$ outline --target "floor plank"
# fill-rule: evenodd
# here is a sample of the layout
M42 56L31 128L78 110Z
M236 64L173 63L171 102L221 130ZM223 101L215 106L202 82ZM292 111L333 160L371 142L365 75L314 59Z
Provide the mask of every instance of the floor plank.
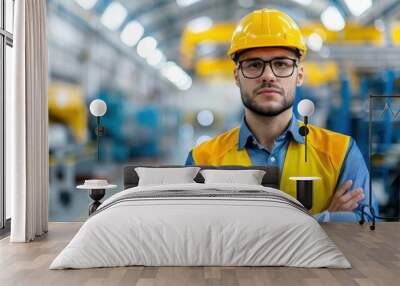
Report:
M367 225L362 226L350 223L327 223L322 225L329 236L345 254L352 264L353 269L315 269L280 267L145 267L141 266L76 270L64 270L50 271L48 267L52 261L71 239L83 223L50 223L48 233L31 243L10 243L8 238L0 240L0 285L4 286L31 285L69 285L125 285L148 286L179 286L183 285L206 286L226 285L231 286L300 285L310 286L329 285L387 286L400 285L398 274L400 270L400 223L394 222L378 223L376 231L370 231Z

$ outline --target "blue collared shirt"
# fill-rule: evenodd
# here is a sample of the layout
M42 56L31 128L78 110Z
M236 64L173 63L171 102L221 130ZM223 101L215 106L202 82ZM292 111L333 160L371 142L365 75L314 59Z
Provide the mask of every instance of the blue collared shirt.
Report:
M356 221L360 220L362 207L368 204L369 200L369 173L361 153L354 139L351 138L348 150L346 156L337 184L337 188L346 181L352 179L353 183L350 191L361 186L364 192L364 199L358 202L358 207L351 212L331 212L325 211L315 216L319 222L335 221ZM301 144L304 144L304 139L299 133L299 128L296 117L293 115L288 128L280 136L276 138L274 146L271 152L261 145L248 127L244 117L240 127L238 149L246 148L253 165L273 165L279 167L281 173L290 140L294 140ZM194 165L192 151L189 152L185 165ZM372 200L374 210L378 215L378 208L374 196ZM369 211L366 207L365 210L367 216L367 220L370 220Z

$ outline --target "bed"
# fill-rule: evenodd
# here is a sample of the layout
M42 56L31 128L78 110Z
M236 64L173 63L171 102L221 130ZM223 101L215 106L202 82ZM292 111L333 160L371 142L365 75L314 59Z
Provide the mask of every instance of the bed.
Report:
M155 266L272 266L350 268L350 263L322 229L319 224L298 201L278 190L279 172L276 167L251 167L229 166L222 167L200 166L201 171L213 169L222 170L258 170L265 171L260 185L249 184L204 182L204 175L197 173L193 183L138 185L139 177L136 171L138 166L125 166L124 171L124 191L118 193L104 201L97 211L86 221L72 240L50 265L50 269L113 267L134 265ZM171 168L183 168L183 166L167 166Z

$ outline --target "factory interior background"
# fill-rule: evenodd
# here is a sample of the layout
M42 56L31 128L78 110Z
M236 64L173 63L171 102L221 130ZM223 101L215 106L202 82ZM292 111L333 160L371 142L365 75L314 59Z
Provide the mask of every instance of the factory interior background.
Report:
M123 189L122 170L126 164L184 164L188 153L192 147L240 123L243 115L243 107L238 89L233 80L233 63L226 55L233 29L240 18L253 10L263 8L276 8L290 15L299 25L305 37L309 51L304 63L305 83L297 89L296 102L306 98L312 100L317 108L310 123L353 136L368 163L371 158L372 186L383 216L400 215L399 178L400 145L396 143L400 137L397 120L400 102L391 98L389 109L374 113L379 118L371 123L371 143L374 153L369 159L369 95L399 96L400 70L400 0L269 0L146 0L140 1L118 0L49 0L47 7L49 70L48 110L49 118L49 221L81 221L87 217L87 206L91 202L86 191L75 188L86 179L103 178L119 186L105 194L109 196ZM89 111L89 103L95 99L103 99L107 105L107 112L100 120L106 131L100 142L100 160L98 160L95 130L96 121ZM10 73L12 41L6 43L5 80ZM5 0L6 15L12 15L13 0ZM12 35L12 20L6 21L6 29ZM7 196L6 213L9 218L9 196Z

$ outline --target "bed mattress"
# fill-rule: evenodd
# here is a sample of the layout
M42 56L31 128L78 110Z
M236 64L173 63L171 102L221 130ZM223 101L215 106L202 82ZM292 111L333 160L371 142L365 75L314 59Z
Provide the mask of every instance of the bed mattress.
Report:
M276 266L350 268L350 263L327 235L318 223L297 200L276 189L254 185L228 184L193 184L184 184L145 186L140 186L125 190L107 199L85 223L71 241L50 265L50 269L109 267L136 265L153 266Z

